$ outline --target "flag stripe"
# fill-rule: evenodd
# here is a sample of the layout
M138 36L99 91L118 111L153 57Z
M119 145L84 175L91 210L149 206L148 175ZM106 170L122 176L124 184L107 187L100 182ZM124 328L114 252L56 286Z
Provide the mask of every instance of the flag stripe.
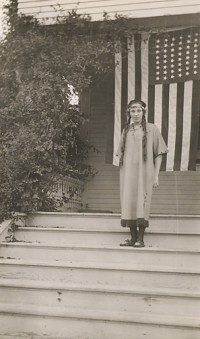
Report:
M121 53L116 53L115 56L115 103L115 107L114 112L115 110L114 123L114 141L113 164L114 165L118 166L119 160L117 156L116 158L116 154L118 147L121 134L121 83L122 63L122 58Z
M133 36L130 40L129 38L129 43L128 48L129 46L128 61L128 102L134 98L135 98L135 49L134 38Z
M169 152L167 156L167 160L166 169L169 171L173 171L174 163L175 146L176 128L176 108L177 88L177 84L172 84L170 85L169 100L169 121L168 140L168 144Z
M190 170L195 170L196 168L196 157L198 141L199 123L200 100L200 81L198 80L194 80L193 83L192 103L191 122L191 132L192 130L190 141L189 163L188 168Z
M182 141L183 133L183 111L184 91L184 83L178 83L177 86L177 104L176 121L177 119L176 126L176 144L175 155L174 166L174 170L180 170L181 162Z
M128 43L126 38L125 37L122 41L122 67L121 80L122 84L121 91L121 131L123 130L125 122L125 113L127 105L128 95Z
M163 115L162 122L162 135L167 145L168 141L168 136L169 118L169 86L168 84L164 84L163 87L162 98L163 96L162 107L162 111Z
M135 34L135 66L136 64L135 73L135 85L136 83L135 90L135 99L141 99L141 80L142 82L141 73L141 34Z
M162 93L162 99L163 97L162 104L162 127L161 132L166 145L168 144L168 137L169 119L169 86L168 84L164 84L163 86ZM167 156L163 156L161 167L161 170L166 170L166 164Z
M148 122L153 123L154 123L154 115L155 99L155 85L149 85L148 94L149 92L148 101Z
M149 43L148 40L148 34L145 33L145 34L140 35L142 36L141 49L141 66L142 64L141 72L141 76L142 80L141 81L141 98L147 105L146 109L147 113L145 114L147 114L146 118L148 122L148 81L149 83L148 75L148 71L149 67L148 62L149 61L148 54Z
M154 121L155 125L158 127L160 132L161 132L162 122L162 114L161 110L162 106L162 84L161 86L160 84L155 86L155 104Z
M184 170L188 170L189 158L190 143L191 127L191 120L192 90L192 81L189 81L184 83L184 94L183 115L183 131L182 144L181 163L181 170L186 171Z

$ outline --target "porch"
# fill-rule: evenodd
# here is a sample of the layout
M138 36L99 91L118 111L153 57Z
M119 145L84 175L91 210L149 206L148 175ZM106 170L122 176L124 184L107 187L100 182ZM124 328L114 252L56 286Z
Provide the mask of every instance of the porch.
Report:
M98 173L89 181L84 185L84 189L82 195L82 209L85 211L91 211L115 213L120 213L119 184L119 168L110 164L106 163L110 137L113 132L110 127L109 119L113 111L113 103L112 84L108 79L105 83L101 83L95 87L92 91L86 94L86 113L89 119L89 123L84 129L91 143L99 152L90 152L88 161L92 166L96 168ZM151 212L153 214L186 215L195 215L199 214L200 198L200 174L199 155L197 155L197 160L196 171L186 171L160 172L160 184L158 188L154 190L152 199Z

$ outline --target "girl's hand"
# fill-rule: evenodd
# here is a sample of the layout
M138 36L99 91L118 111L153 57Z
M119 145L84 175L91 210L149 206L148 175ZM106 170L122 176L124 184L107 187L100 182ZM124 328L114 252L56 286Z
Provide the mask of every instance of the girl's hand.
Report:
M159 183L158 176L155 176L153 184L153 188L157 188L159 185Z

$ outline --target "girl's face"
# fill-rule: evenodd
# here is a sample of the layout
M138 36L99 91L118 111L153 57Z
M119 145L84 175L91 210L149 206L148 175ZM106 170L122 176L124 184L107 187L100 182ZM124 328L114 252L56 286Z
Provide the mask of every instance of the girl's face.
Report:
M131 105L129 109L131 120L132 122L136 123L140 123L142 122L143 110L141 105L139 104L134 104L132 105Z

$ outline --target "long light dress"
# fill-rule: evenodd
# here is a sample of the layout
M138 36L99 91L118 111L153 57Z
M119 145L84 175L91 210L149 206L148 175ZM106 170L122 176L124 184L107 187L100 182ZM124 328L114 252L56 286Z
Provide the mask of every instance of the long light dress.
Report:
M143 156L143 128L134 129L131 125L127 133L127 134L122 167L120 169L120 190L121 212L121 225L124 227L129 227L142 225L143 226L148 227L149 221L150 208L155 171L154 161L156 156L168 153L167 147L157 127L153 124L147 122L147 159L144 163ZM122 134L118 155L120 156L123 134Z

